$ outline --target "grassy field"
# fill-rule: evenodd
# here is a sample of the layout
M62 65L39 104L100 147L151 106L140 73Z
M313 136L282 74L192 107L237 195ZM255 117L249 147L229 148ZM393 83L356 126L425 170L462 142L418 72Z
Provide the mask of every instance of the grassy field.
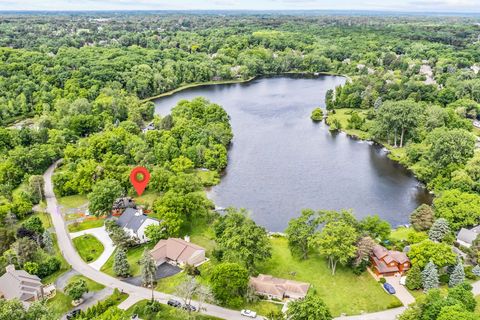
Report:
M327 263L325 259L317 254L313 254L306 260L299 260L291 255L288 247L287 240L283 238L272 238L273 252L272 258L266 263L259 267L259 272L293 280L302 281L310 283L312 292L321 297L329 307L333 315L337 316L344 312L348 315L358 314L362 312L373 312L399 306L401 302L395 297L387 294L375 280L366 272L359 276L355 275L350 269L342 266L337 267L336 275L332 276L331 272L327 267Z
M127 252L127 259L130 265L130 272L132 276L139 276L141 273L141 266L138 264L141 259L145 248L151 249L156 244L149 244L144 245L129 249ZM113 271L114 253L110 257L104 265L102 266L101 271L110 275L115 276Z
M88 288L90 292L94 292L99 291L105 288L105 286L94 281L82 275L76 275L72 277L71 277L68 283L81 279L85 280Z
M159 312L149 314L144 312L146 304L148 303L148 300L142 300L137 303L131 307L126 311L127 315L130 316L137 313L139 317L145 320L167 319L170 320L181 320L194 319L190 317L189 317L188 313L182 310L162 304ZM213 317L200 314L195 314L195 319L202 320L217 320L218 318Z
M73 223L68 225L68 231L72 233L72 232L76 232L93 228L103 227L105 219L98 218L100 219L90 220L86 220L82 222L78 223Z
M80 207L85 205L89 202L88 201L87 197L84 195L74 195L70 196L67 196L58 198L58 203L62 206L68 209L72 209Z
M348 123L350 118L353 111L357 111L362 118L366 119L367 110L357 109L350 109L346 108L344 109L335 109L335 114L331 113L328 114L329 121L333 121L333 119L338 119L341 124L341 130L345 132L350 135L355 136L361 139L370 139L370 134L364 131L356 129L348 129ZM366 124L367 126L371 120L366 120Z
M47 304L52 313L54 319L61 319L61 316L73 308L72 303L71 305L72 300L71 298L64 294L64 293L57 290L55 297L47 301Z
M103 253L104 249L103 245L97 238L92 235L87 234L73 239L73 244L75 248L83 260L90 263L94 261Z
M405 240L406 242L408 234L413 230L413 228L401 227L398 228L393 230L392 231L390 235L390 239L394 241L400 241Z
M148 208L152 208L153 204L154 201L162 195L158 193L159 192L148 190L147 190L140 196L139 196L133 198L138 205L142 205Z

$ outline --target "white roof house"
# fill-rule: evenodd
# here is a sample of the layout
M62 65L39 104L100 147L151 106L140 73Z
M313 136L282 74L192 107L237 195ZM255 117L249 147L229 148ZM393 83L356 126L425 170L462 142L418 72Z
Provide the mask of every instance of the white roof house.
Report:
M0 277L0 297L3 297L8 300L13 299L18 299L22 302L27 305L32 302L39 300L44 297L43 285L38 276L29 274L29 273L23 270L15 270L15 265L8 265L6 268L6 273Z
M145 229L150 225L160 225L160 221L154 218L151 218L144 214L143 214L142 210L131 208L126 208L123 213L116 222L119 226L123 228L132 238L136 238L141 244L149 240L145 233Z
M480 226L473 227L475 228L469 229L463 228L458 232L456 240L457 243L468 248L471 247L471 246L473 242L477 237L480 233Z

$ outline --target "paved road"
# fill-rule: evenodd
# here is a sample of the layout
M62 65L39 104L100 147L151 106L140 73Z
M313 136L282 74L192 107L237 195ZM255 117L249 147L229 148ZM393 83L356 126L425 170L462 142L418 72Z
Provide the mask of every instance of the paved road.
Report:
M44 174L45 184L45 195L47 203L47 212L51 215L54 228L57 235L58 244L64 257L74 270L87 277L112 289L117 288L125 293L129 294L129 298L123 303L119 307L124 309L143 299L149 299L151 296L151 290L141 287L128 284L106 274L94 269L82 260L74 248L68 233L65 222L58 207L57 200L53 191L52 176L56 164L50 167ZM202 304L202 313L219 318L235 320L246 320L238 311L223 308L215 305L206 304ZM181 300L177 297L156 291L154 295L156 300L162 303L166 303L170 298ZM198 302L193 302L194 305L198 306Z
M100 256L94 261L88 264L96 270L100 270L101 268L107 261L113 253L115 249L115 246L113 242L105 229L105 226L97 228L93 228L73 233L70 233L70 238L73 239L77 237L82 236L87 234L92 235L98 239L104 246L104 250Z
M363 314L365 315L348 316L335 318L335 320L394 320L398 318L396 317L402 313L406 310L406 307L398 307L400 308L389 309L389 310L373 313Z

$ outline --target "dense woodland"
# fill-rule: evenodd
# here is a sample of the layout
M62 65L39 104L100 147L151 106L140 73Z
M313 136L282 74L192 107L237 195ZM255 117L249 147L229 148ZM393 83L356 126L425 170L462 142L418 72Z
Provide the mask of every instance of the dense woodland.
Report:
M127 179L132 166L145 165L153 175L148 188L163 193L151 209L162 221L162 228L149 230L152 240L180 234L186 223L194 218L210 218L212 203L200 192L204 186L195 169L205 168L219 174L227 165L227 149L233 137L228 115L221 107L202 98L180 102L169 115L154 115L154 104L147 99L188 84L227 80L246 80L252 77L291 73L333 73L348 76L347 84L327 92L326 107L331 130L353 130L390 148L392 157L411 169L436 195L433 205L419 208L411 217L415 230L408 240L417 278L421 268L434 274L438 266L449 282L456 266L463 268L451 251L454 232L480 223L480 154L475 152L478 130L472 125L480 116L480 27L478 19L462 17L397 17L280 15L111 14L5 15L0 17L0 219L0 274L8 262L44 278L57 271L62 263L55 257L47 258L54 250L51 236L36 216L31 217L34 208L43 198L41 174L55 161L63 159L53 178L57 195L88 195L90 211L97 215L109 214L114 198L133 192ZM358 222L350 212L307 211L292 221L286 231L291 251L306 260L314 247L326 256L333 275L337 265L352 265L354 272L363 272L368 264L368 255L376 241L388 240L390 226L375 216ZM238 307L244 301L238 296L247 296L246 281L260 263L272 257L266 230L247 218L244 212L232 210L226 215L216 219L214 230L217 247L213 254L219 263L217 274L242 273L242 287L223 293L222 277L212 274L214 293L223 305ZM448 313L468 317L476 304L461 305L470 288L454 287L446 296L433 290L426 299L442 301L437 311L447 306L444 317L428 314L428 302L414 307L411 319L447 319ZM478 265L480 246L477 242L467 253L471 265ZM348 108L348 126L344 127L335 116ZM413 289L438 287L438 278L434 284L417 281ZM323 302L305 300L317 310L325 309ZM292 312L302 313L305 306L292 306ZM250 239L253 247L244 246L243 239ZM151 122L154 130L142 131ZM321 120L323 113L317 112L315 118ZM324 319L332 318L326 309ZM391 242L392 247L406 245Z

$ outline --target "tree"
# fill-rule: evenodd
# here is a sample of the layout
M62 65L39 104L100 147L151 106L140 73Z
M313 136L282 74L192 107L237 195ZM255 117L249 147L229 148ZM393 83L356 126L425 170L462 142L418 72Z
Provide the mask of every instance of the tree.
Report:
M210 282L213 294L214 294L215 298L223 304L234 307L238 307L242 304L244 295L246 294L249 280L249 275L246 268L236 263L225 262L215 266L210 276Z
M143 255L143 256L140 262L142 267L141 273L143 285L146 286L150 286L152 290L152 302L154 299L154 283L156 279L156 272L157 268L154 260L149 250L145 248Z
M195 296L199 296L203 297L199 300L208 300L209 290L197 282L195 278L187 275L187 279L176 287L176 295L183 299L184 304L191 304L192 300ZM188 313L191 313L192 309L187 309Z
M465 193L455 189L451 190L443 191L439 197L435 198L433 203L434 205L437 217L446 219L453 230L457 230L461 228L477 224L480 219L480 195L469 193Z
M476 277L480 277L480 266L478 265L476 265L472 270L472 272Z
M333 318L328 308L321 298L317 296L313 295L307 295L304 299L294 300L288 303L287 318L293 320L329 320L333 319Z
M168 238L167 237L165 233L164 227L160 225L155 225L153 224L146 227L145 231L145 235L151 242L156 243L162 239Z
M16 253L18 261L18 262L22 267L24 263L25 263L29 261L33 261L36 253L37 253L38 249L38 244L34 241L32 239L26 238L19 238L14 245L14 249Z
M95 215L99 215L110 214L112 209L113 204L116 198L120 197L123 193L123 189L120 184L116 180L110 179L105 179L95 184L91 192L88 196L89 204L89 211Z
M449 287L453 287L464 282L465 280L465 273L464 268L462 262L458 262L455 266L452 273L451 272L449 283Z
M380 240L386 239L389 237L391 230L391 225L386 221L381 219L377 214L373 216L368 216L360 221L360 228L364 233L368 235L374 239L382 239Z
M45 251L50 254L54 254L54 246L52 237L49 231L47 230L46 229L43 233L42 237L42 241L44 248Z
M407 255L410 259L413 265L418 264L420 268L425 267L429 260L439 267L442 267L455 264L456 260L456 255L452 250L451 246L445 243L440 243L432 241L428 239L419 243L411 245L411 248Z
M124 277L125 278L129 276L130 276L130 266L128 262L125 250L123 248L119 248L115 253L114 258L113 269L116 276Z
M410 218L410 222L413 227L416 231L425 231L429 229L432 225L434 221L434 212L430 205L422 204L413 212L411 213Z
M406 285L409 290L416 290L422 288L423 283L422 274L420 267L417 265L413 265L411 269L407 272Z
M454 305L449 305L442 307L440 311L436 320L478 320L478 316L475 314L471 312L467 311L465 311L461 305L456 304Z
M316 108L312 111L311 115L311 119L316 122L324 120L323 119L323 112L321 108Z
M243 209L237 210L233 208L229 208L226 214L218 219L214 226L215 238L219 249L223 254L222 259L225 261L238 262L244 265L249 271L253 271L259 263L265 261L271 257L271 245L265 228L256 225L254 221L247 217L247 212Z
M432 131L427 138L427 142L430 146L427 151L426 156L433 166L438 169L447 168L451 165L465 165L469 159L473 157L475 146L475 138L471 133L461 129L451 129L439 128Z
M74 300L79 300L83 295L85 293L89 291L85 280L83 279L79 279L69 283L65 288L64 291L66 294Z
M49 308L46 301L38 301L34 302L29 305L28 309L26 309L22 302L17 299L8 300L4 299L0 299L0 319L33 320L52 320L57 319L53 313Z
M32 200L32 202L36 204L43 200L44 194L44 183L43 176L39 175L34 175L29 178L28 185L28 192L31 196Z
M381 135L386 137L389 142L393 134L394 146L403 147L404 141L409 136L413 136L417 127L419 126L423 112L422 106L414 101L410 100L405 100L401 101L386 101L377 109L376 127Z
M337 263L346 264L349 260L355 256L356 250L355 244L358 236L356 229L350 225L343 221L334 221L326 224L316 238L315 242L321 254L327 257L329 267L332 271L333 276L335 273Z
M457 300L469 311L474 311L476 307L477 303L474 295L472 291L472 286L466 282L462 282L453 287L448 289L448 298Z
M292 254L298 254L304 259L308 259L308 252L311 247L314 237L314 235L319 225L318 219L316 219L315 212L309 209L302 210L300 218L294 218L290 220L287 228L285 232L288 242L289 247Z
M22 226L28 230L29 230L38 234L42 234L44 231L45 230L43 226L42 222L38 216L33 216L26 220L22 225Z
M440 218L436 220L435 220L429 232L429 238L433 241L442 242L446 236L447 236L451 233L448 221L446 219Z
M425 268L422 272L422 277L423 287L425 291L432 289L438 288L439 284L439 277L437 268L434 263L430 261L425 267Z
M357 267L363 264L368 264L369 262L370 256L372 252L374 247L376 246L376 242L371 238L368 236L367 236L360 238L360 239L356 244L357 249L356 252L355 258L353 264L356 268Z

